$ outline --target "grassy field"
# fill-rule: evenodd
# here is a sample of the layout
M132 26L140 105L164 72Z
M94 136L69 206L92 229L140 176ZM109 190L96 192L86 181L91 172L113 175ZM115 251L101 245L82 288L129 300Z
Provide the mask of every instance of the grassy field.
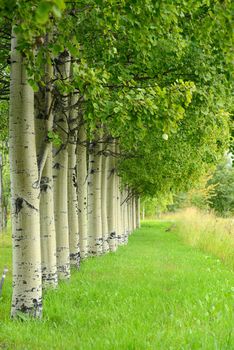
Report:
M185 243L198 248L205 252L213 255L219 258L224 263L234 271L234 218L220 218L211 213L203 212L195 208L189 208L169 216L176 222L175 230Z
M82 263L80 272L74 272L70 282L61 284L58 290L47 292L44 301L44 321L14 321L9 320L10 304L10 273L8 275L0 304L0 349L35 350L54 349L61 350L191 350L195 349L212 350L234 350L234 272L222 264L220 260L191 247L185 245L175 232L166 230L170 224L156 221L144 223L131 237L128 246L121 247L116 253L88 260ZM7 260L9 266L10 252L9 244L5 239L5 248L0 241L0 271Z

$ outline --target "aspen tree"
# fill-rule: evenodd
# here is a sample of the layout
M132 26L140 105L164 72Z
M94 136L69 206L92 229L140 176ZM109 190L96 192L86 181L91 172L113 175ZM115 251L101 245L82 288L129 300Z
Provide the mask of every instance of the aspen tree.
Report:
M77 136L77 132L76 128L77 124L77 112L75 107L73 107L77 101L77 98L74 94L71 99L71 107L72 109L70 113L69 124L71 132L70 133L70 141L68 145L68 213L69 235L70 261L71 265L79 268L80 262L79 232L78 215L78 208L77 185L76 152Z
M88 254L88 248L87 225L87 150L86 146L87 142L86 128L84 122L80 121L78 130L77 145L77 181L78 203L78 217L79 231L80 247L80 251L81 259L87 258Z
M120 193L120 207L121 223L121 229L122 243L120 244L125 244L126 236L126 226L125 217L126 205L124 195L124 189L122 189Z
M124 230L124 244L127 244L128 240L129 229L128 214L128 208L127 195L127 191L125 187L123 190L122 205L123 209L122 210L123 214Z
M41 267L40 234L39 198L38 174L34 122L34 93L32 88L28 83L26 70L23 57L16 49L17 45L17 38L13 31L12 37L11 56L10 108L9 136L11 178L12 214L13 259L13 291L11 313L12 317L17 316L18 312L28 313L34 317L42 317L42 290Z
M133 229L132 214L132 201L131 196L128 200L128 220L129 232L129 236L132 233ZM128 190L129 192L129 189Z
M118 245L121 245L123 242L122 222L121 209L121 200L120 183L120 178L116 172L116 176L116 213L116 221L117 239Z
M88 245L88 255L92 256L96 254L93 250L93 246L95 245L94 240L94 217L93 213L94 209L94 186L93 182L94 178L95 157L94 153L95 151L95 147L93 142L89 142L88 151L88 167L87 188L87 219Z
M133 195L131 200L132 204L132 230L134 231L136 227L136 206L135 195Z
M67 189L68 163L68 150L67 146L68 136L68 116L66 111L68 103L67 97L61 94L60 99L60 104L58 100L55 112L55 124L62 143L58 149L55 149L54 163L53 167L54 175L53 174L54 182L54 209L56 233L57 255L57 267L59 279L69 279L70 275L70 262L69 239L68 216L68 193ZM59 64L57 68L57 73L64 81L68 81L70 74L70 54L65 50L59 57Z
M115 191L116 211L116 219L115 217L116 223L116 244L119 245L121 244L122 237L121 236L121 219L120 204L121 206L120 199L120 179L117 172L117 160L119 153L119 141L117 140L115 140L115 148L114 153L115 169L114 173L115 181L114 179L115 185Z
M140 218L140 196L137 196L136 199L136 228L140 228L141 227Z
M46 88L36 94L36 108L35 112L36 116L35 122L36 128L37 152L38 156L39 174L40 196L40 225L41 247L42 279L43 287L49 287L56 288L58 281L56 259L56 240L54 216L53 182L52 165L52 143L49 137L53 127L53 103L51 82L53 78L53 65L48 63L45 68L45 76L44 80Z
M128 242L129 227L128 226L128 204L126 198L126 188L124 188L124 205L123 203L124 207L124 225L125 229L124 234L124 243L127 244Z
M113 155L115 152L115 142L116 141L112 140L109 145L110 153L108 175L107 197L107 209L108 231L108 239L110 251L115 251L117 248L116 225L116 175L115 177L116 167L115 160Z
M103 245L102 229L101 194L101 185L102 165L101 161L102 159L101 155L102 149L102 144L96 140L93 144L92 149L90 156L90 162L88 186L90 187L90 191L88 199L88 225L89 229L90 245L91 255L98 255L102 254L103 249L102 245Z
M109 158L106 153L107 152L102 152L102 166L101 187L101 192L102 190L101 197L101 206L102 224L102 228L103 248L103 253L105 253L109 251L108 235L108 231L107 210L107 186L108 180L107 178L108 176Z

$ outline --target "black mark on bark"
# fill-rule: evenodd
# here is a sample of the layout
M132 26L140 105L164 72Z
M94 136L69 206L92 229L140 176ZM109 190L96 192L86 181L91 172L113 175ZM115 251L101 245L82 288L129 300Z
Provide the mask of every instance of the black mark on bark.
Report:
M23 203L24 203L31 209L38 211L38 209L36 208L25 199L20 197L18 197L15 201L15 213L17 216L23 207Z

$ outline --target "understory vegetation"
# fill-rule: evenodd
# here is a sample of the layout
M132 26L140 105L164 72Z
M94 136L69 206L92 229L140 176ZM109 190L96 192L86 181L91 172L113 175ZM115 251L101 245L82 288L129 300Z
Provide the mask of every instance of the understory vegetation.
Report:
M234 218L221 218L214 215L214 214L202 211L195 208L188 208L176 213L167 215L166 217L176 220L176 225L172 228L178 232L179 236L181 236L185 242L194 247L196 247L204 251L217 257L234 270Z
M170 230L171 223L165 222L148 221L143 223L142 228L132 233L127 246L120 247L116 253L111 253L82 262L80 272L74 271L71 280L60 284L56 291L47 291L44 300L44 320L27 321L26 315L22 316L25 321L19 320L13 322L9 317L11 298L11 273L10 262L11 251L9 234L0 236L0 270L7 264L10 270L5 281L0 307L0 349L31 350L53 349L106 350L144 350L149 349L182 350L230 350L234 348L234 320L233 315L234 281L234 273L218 259L186 245L180 240L178 230Z

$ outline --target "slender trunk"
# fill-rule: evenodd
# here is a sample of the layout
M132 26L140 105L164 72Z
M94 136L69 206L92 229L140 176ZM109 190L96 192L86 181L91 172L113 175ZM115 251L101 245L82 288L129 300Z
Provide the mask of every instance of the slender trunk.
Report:
M128 230L127 213L127 208L126 195L126 191L127 190L123 189L121 195L121 211L122 215L123 229L123 244L126 244L127 242Z
M40 218L41 240L41 248L42 270L42 275L43 287L47 288L48 287L56 288L58 283L57 267L56 254L56 237L54 215L54 207L53 188L52 165L52 144L51 148L48 153L47 159L42 175L40 187L41 192L40 199Z
M117 237L116 241L117 245L121 245L122 243L121 221L121 209L120 204L121 206L120 199L120 179L117 173L117 169L116 169L115 169L114 176L115 176L115 182L116 190L115 188L116 194L116 239ZM117 156L119 153L119 144L117 140L116 139L115 146L115 152ZM115 167L116 168L116 163L117 163L115 159Z
M138 195L136 198L136 228L140 228L141 227L140 216L140 198Z
M89 171L89 177L90 195L89 197L90 201L90 205L88 205L89 211L89 215L88 217L90 221L89 225L89 229L90 245L91 255L101 255L103 247L102 229L101 206L101 173L102 175L101 169L102 165L101 161L102 159L101 154L102 148L100 143L95 142L93 148L93 154L91 154L91 160L89 163L90 166Z
M87 227L87 159L86 138L87 140L85 126L83 123L78 130L77 155L77 180L78 202L78 217L79 231L80 247L80 251L81 259L87 258L88 254L88 250Z
M142 211L142 220L145 220L145 204L143 204Z
M12 37L11 60L10 109L9 134L11 178L12 214L13 259L13 291L11 313L12 317L16 317L19 312L27 313L35 317L41 317L42 313L42 294L41 271L40 232L39 207L39 197L38 174L36 151L34 123L34 94L32 89L27 82L27 76L22 55L16 51L17 41L14 32Z
M62 144L59 149L55 150L54 165L53 167L54 171L54 206L55 220L56 234L57 256L57 261L58 277L61 279L69 279L70 275L70 261L69 240L68 217L68 191L67 187L68 163L68 157L67 138L68 128L67 121L68 117L63 107L67 108L68 102L67 97L60 96L60 100L57 100L57 112L55 120L57 127L57 132L62 140ZM63 79L68 79L70 74L69 54L65 51L60 57L61 64L59 68L59 74L61 74Z
M124 243L127 244L128 242L128 238L130 230L129 227L128 212L128 204L126 201L125 206L124 214L125 220L125 232Z
M78 213L77 183L76 160L76 154L77 132L75 131L70 137L70 142L68 146L68 211L69 233L70 260L71 265L79 269L80 263L80 257L79 236ZM71 129L75 129L77 125L77 114L75 109L71 111L70 116L69 124ZM71 100L71 104L73 105L77 102L77 98L73 96Z
M120 179L118 175L116 173L116 203L117 209L116 207L117 223L116 225L117 229L117 237L118 245L122 245L123 243L123 238L122 225L121 208L121 200L120 183Z
M128 201L128 219L129 231L129 235L131 234L133 230L132 215L132 200L131 197Z
M43 95L39 93L36 105L36 129L38 157L39 166L44 168L39 170L40 182L40 225L41 247L42 277L43 287L45 288L49 287L56 288L58 283L56 256L56 239L54 215L53 183L52 160L52 143L48 141L48 132L52 130L53 124L52 105L51 86L50 86L53 75L53 66L48 64L45 70L45 77L46 91L44 91Z
M94 226L94 218L93 214L94 208L94 183L93 185L94 175L94 147L93 143L90 143L88 149L88 174L87 183L87 212L88 240L88 255L91 256L93 255L92 249L95 243L94 242L94 234L93 230Z
M103 248L103 253L105 253L109 251L108 237L108 230L107 211L107 179L108 175L109 159L106 155L102 155L102 179L101 188L102 192L101 196L102 198L101 202L102 220Z
M117 247L116 230L116 189L115 164L115 160L114 158L111 154L109 159L108 180L107 201L107 209L108 231L108 239L110 251L116 251ZM113 140L111 144L110 143L110 148L111 152L115 152L115 145Z
M136 226L136 210L135 199L135 195L133 196L131 202L132 200L132 231L135 230Z
M124 190L121 191L120 200L120 208L121 222L121 226L122 240L122 244L125 244L126 236L126 229L125 212L125 205L126 203L124 202L125 198L124 194Z

